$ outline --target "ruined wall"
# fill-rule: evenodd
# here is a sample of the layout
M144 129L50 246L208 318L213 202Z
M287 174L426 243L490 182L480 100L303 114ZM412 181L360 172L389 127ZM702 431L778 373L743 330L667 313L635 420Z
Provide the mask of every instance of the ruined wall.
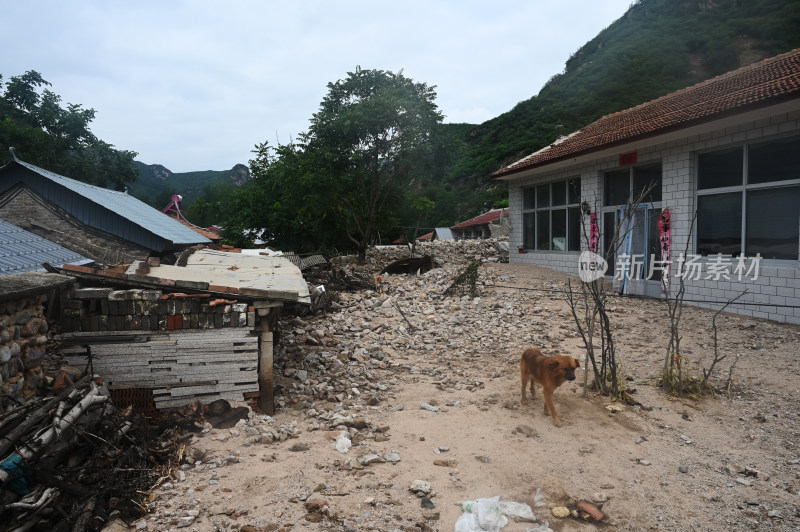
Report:
M133 289L129 290L114 290L110 288L78 288L72 292L66 302L61 323L64 332L95 332L140 330L149 331L162 331L180 329L208 329L234 327L254 327L257 310L247 304L229 300L213 299L207 295L169 294L164 295L160 290Z
M268 302L242 303L234 300L214 299L205 294L177 294L145 289L115 290L108 288L76 288L68 296L61 321L64 332L58 338L64 343L59 351L68 364L83 368L91 361L93 370L107 382L115 400L140 397L144 394L151 398L155 408L167 408L187 404L199 399L206 403L220 398L241 401L272 395L272 354L273 346L271 330L265 331L273 305Z

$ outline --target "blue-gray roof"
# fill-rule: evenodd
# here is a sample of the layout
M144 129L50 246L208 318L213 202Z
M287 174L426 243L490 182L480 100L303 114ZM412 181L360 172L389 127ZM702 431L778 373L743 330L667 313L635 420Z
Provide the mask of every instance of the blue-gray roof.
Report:
M0 275L4 275L40 271L46 271L41 265L45 262L57 267L61 267L65 264L84 264L92 261L75 252L0 219Z
M13 169L12 165L17 164L41 177L50 184L24 181L26 185L35 187L37 192L88 225L157 250L164 247L158 242L166 242L179 245L210 243L210 240L156 209L126 193L103 188L65 177L17 159L3 167L3 171ZM149 237L137 235L137 231L125 226L124 220L153 236ZM78 202L64 194L64 188L86 201ZM87 202L95 205L87 209ZM4 188L0 182L0 193Z
M435 228L435 232L440 240L454 240L451 229L447 227L439 227Z

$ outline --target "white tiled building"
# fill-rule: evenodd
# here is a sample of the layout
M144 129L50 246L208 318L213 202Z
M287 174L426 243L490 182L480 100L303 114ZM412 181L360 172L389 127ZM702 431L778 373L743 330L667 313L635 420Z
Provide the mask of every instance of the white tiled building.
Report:
M625 292L658 296L662 291L658 264L670 263L669 290L676 290L679 260L691 261L691 268L683 268L687 301L715 308L747 289L747 293L726 310L746 315L800 324L800 64L800 50L794 50L601 119L583 129L495 173L494 178L508 181L512 230L510 248L525 251L510 254L510 261L542 265L577 274L579 253L587 248L588 218L580 213L596 214L599 254L605 254L624 205L649 185L653 187L636 213L621 250L610 253L608 277L614 275ZM669 257L661 255L659 220L665 209L671 218ZM641 272L627 267L630 262L641 263ZM624 284L618 280L627 272Z

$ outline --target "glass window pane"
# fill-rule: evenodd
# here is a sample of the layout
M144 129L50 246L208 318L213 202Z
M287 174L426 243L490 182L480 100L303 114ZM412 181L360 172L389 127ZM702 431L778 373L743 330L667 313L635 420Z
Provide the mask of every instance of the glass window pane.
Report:
M550 206L550 196L549 191L550 187L548 183L545 185L540 185L536 187L537 193L537 208L546 207Z
M581 182L580 178L576 178L568 180L568 204L576 204L580 203L581 199Z
M523 245L524 249L535 249L535 213L523 213Z
M739 147L731 149L701 154L698 155L698 189L706 189L730 186L739 186L743 184L742 174L743 166L743 149Z
M761 183L794 179L800 179L800 137L787 139L751 146L748 151L748 183Z
M800 187L785 187L772 189L753 191L747 192L747 207L745 256L753 257L759 252L762 258L771 259L798 259L798 229L800 222Z
M535 190L534 186L529 188L523 188L523 210L535 209Z
M742 193L737 192L733 193L698 196L697 225L697 253L704 255L715 255L719 253L728 255L737 256L741 254L741 239Z
M632 201L638 200L645 190L650 189L640 202L643 204L648 204L661 201L662 183L662 178L661 163L657 164L634 168L633 173L633 185L634 189L633 194Z
M617 224L617 213L615 212L603 212L603 219L602 237L603 247L603 257L607 260L608 268L606 275L613 276L615 269L615 254L616 250L611 247L620 247L615 245L614 240Z
M625 205L628 201L630 194L630 173L628 169L605 173L605 205L609 206L618 205Z
M537 245L536 249L541 250L547 250L551 249L550 244L550 210L546 211L541 211L537 213L536 227L537 229Z
M649 276L649 272L652 262L661 260L661 252L659 240L659 229L658 225L661 214L661 209L649 209L648 214L648 231L645 271L643 272L645 277ZM661 281L664 272L657 268L659 264L654 264L653 275L648 279L654 281Z
M570 207L568 210L568 251L580 251L580 241L582 232L581 219L581 212L579 207Z
M556 251L567 251L567 213L566 209L558 209L552 211L552 232L552 249Z
M565 205L567 197L566 182L565 180L560 182L552 183L552 206L558 206Z

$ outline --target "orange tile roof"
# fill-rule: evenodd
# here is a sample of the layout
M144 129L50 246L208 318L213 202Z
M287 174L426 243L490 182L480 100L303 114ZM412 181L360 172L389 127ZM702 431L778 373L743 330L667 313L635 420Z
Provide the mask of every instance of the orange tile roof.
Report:
M453 226L451 226L451 229L456 229L469 227L486 224L494 221L500 219L501 209L494 209L487 212ZM503 209L505 218L509 216L509 212L508 208Z
M619 145L753 110L783 102L800 98L800 48L730 72L629 109L605 116L573 134L508 166L493 173L492 177L497 178Z
M194 225L187 221L185 218L176 216L172 213L166 213L169 217L177 221L201 235L213 241L217 241L221 239L221 236L217 233L210 231Z

